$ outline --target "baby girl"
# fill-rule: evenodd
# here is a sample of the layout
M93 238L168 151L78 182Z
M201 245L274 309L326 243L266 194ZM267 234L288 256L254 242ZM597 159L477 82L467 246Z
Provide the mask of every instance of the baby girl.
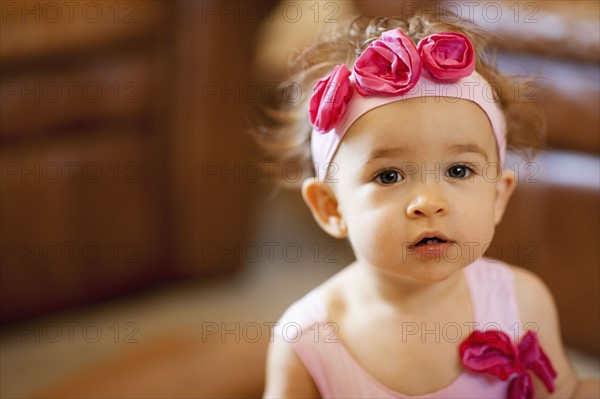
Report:
M336 29L300 53L301 72L293 78L301 87L312 88L310 101L297 102L270 115L279 124L260 131L259 139L268 152L286 162L301 162L309 176L302 183L302 195L318 225L333 237L349 240L357 260L291 305L280 319L269 350L265 397L407 398L499 398L568 397L598 390L598 382L579 382L563 350L557 314L551 293L536 275L524 269L483 257L515 186L514 172L504 167L507 149L524 150L534 148L541 131L539 116L509 88L511 81L498 72L486 50L486 34L469 22L446 23L433 14L401 19L358 19L343 28Z

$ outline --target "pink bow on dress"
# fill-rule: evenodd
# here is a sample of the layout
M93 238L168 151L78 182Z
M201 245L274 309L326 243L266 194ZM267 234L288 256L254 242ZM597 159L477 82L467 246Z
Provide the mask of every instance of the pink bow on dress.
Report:
M502 331L494 330L483 331L476 330L466 339L462 342L459 348L462 363L468 369L472 371L492 374L504 381L516 372L517 376L509 384L507 395L507 399L534 399L534 388L532 379L527 370L532 370L544 384L549 392L555 392L554 380L557 374L548 358L540 346L536 333L528 330L516 347L508 335Z

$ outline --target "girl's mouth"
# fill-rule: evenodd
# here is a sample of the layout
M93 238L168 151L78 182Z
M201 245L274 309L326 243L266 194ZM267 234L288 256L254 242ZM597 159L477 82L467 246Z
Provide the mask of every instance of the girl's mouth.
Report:
M453 243L437 236L427 236L413 244L409 247L413 252L413 254L418 254L422 257L434 257L437 259L441 256L443 256L448 249Z
M433 236L435 237L426 237L419 241L412 246L416 247L414 248L428 245L442 244L447 243L447 241L441 238L437 237Z
M415 237L415 241L407 247L408 249L414 253L418 253L424 256L439 255L444 253L454 243L445 234L439 231L426 231Z

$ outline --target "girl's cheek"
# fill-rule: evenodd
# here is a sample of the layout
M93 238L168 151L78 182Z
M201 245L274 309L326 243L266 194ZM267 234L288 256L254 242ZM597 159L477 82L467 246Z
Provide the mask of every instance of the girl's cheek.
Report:
M363 217L357 218L353 221L352 231L350 231L350 239L355 247L362 252L363 256L374 256L381 251L382 246L391 245L391 239L397 235L392 224L389 223L389 218L384 214L376 212L366 212Z

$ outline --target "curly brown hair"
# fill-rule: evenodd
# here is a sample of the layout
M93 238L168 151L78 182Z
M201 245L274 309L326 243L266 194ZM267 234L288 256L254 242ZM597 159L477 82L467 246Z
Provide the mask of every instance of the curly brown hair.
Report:
M490 84L506 117L508 150L518 152L530 159L541 147L545 131L545 122L538 99L534 96L538 91L528 90L533 83L530 79L516 76L508 77L499 72L495 64L495 54L488 48L492 35L473 23L445 11L444 15L433 13L420 13L407 18L380 18L360 17L327 27L311 44L290 57L290 78L279 86L279 90L289 90L291 82L300 91L301 97L275 96L288 100L276 102L260 107L253 116L251 135L263 153L262 160L269 164L270 173L276 172L273 179L278 187L299 188L303 179L287 179L284 171L292 162L303 178L315 177L315 173L311 158L310 139L312 128L308 113L308 102L312 88L317 81L328 74L338 64L352 65L369 44L387 30L401 28L416 44L423 38L436 32L451 31L463 33L472 41L476 54L476 69Z

